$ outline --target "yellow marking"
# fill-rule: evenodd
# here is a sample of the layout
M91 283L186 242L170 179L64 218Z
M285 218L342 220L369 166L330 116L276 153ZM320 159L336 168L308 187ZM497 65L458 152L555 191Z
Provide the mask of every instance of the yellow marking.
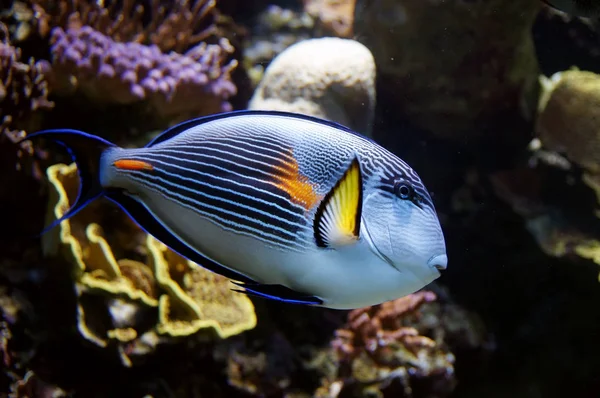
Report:
M350 167L334 188L331 196L325 205L322 221L324 224L327 241L336 245L343 245L352 243L357 239L358 233L358 214L361 204L361 181L359 164L355 160Z
M308 178L300 173L298 162L293 156L289 156L287 160L282 160L282 164L274 167L277 172L274 176L275 181L274 185L281 190L287 193L295 204L302 205L306 210L310 210L321 200L322 196L316 193L316 187Z
M114 162L113 165L117 168L123 170L130 170L134 171L147 170L153 170L153 166L149 163L143 161L127 159L122 159Z

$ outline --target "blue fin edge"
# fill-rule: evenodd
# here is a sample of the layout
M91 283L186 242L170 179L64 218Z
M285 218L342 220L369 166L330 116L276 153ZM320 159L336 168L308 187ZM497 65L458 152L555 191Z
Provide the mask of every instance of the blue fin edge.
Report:
M236 285L246 289L242 290L233 289L234 291L247 294L248 295L294 304L311 305L322 305L323 301L317 297L303 294L281 285L270 285L255 283L244 283L232 282Z
M102 138L82 131L69 129L48 129L29 134L17 142L17 144L27 141L43 138L54 142L64 147L73 161L76 163L79 180L77 196L73 204L62 217L52 222L41 231L36 237L40 237L58 225L63 221L73 216L83 209L92 202L104 195L104 191L99 181L99 172L98 170L100 158L105 150L116 145Z
M375 141L341 124L312 116L296 113L281 111L259 110L239 110L235 111L227 112L205 116L189 120L178 124L164 131L144 146L148 148L158 144L164 142L193 127L216 120L239 116L259 115L262 116L276 116L299 119L310 121L338 129L362 138L368 141L375 143Z

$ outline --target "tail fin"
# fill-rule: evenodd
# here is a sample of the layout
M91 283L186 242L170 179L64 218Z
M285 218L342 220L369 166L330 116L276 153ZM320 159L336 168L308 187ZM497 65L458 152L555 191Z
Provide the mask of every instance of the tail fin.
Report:
M65 147L71 156L72 160L76 163L80 180L79 190L76 201L68 211L61 218L56 220L44 229L40 235L42 235L59 224L62 221L71 217L87 206L91 202L104 194L104 190L100 184L99 173L99 164L102 153L107 149L116 145L99 137L78 130L62 129L46 130L30 134L20 141L20 142L41 138L53 141Z

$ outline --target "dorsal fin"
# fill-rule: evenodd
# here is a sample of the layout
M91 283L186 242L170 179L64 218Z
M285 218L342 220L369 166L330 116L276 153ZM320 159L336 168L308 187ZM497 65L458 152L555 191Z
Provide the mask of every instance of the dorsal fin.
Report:
M296 113L280 111L252 110L239 110L206 116L189 120L176 125L166 130L144 146L148 148L168 140L193 127L216 120L239 116L253 115L272 116L279 116L310 121L338 129L362 138L373 143L373 140L341 124L311 116Z

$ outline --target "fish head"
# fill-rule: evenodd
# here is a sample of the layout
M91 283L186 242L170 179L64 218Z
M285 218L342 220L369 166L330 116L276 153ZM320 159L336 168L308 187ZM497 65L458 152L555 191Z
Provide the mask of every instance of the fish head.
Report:
M425 285L438 278L441 271L447 267L447 256L444 235L432 200L421 181L411 169L410 176L399 176L383 179L379 178L365 194L365 198L363 206L361 232L375 254L402 273L410 273Z

